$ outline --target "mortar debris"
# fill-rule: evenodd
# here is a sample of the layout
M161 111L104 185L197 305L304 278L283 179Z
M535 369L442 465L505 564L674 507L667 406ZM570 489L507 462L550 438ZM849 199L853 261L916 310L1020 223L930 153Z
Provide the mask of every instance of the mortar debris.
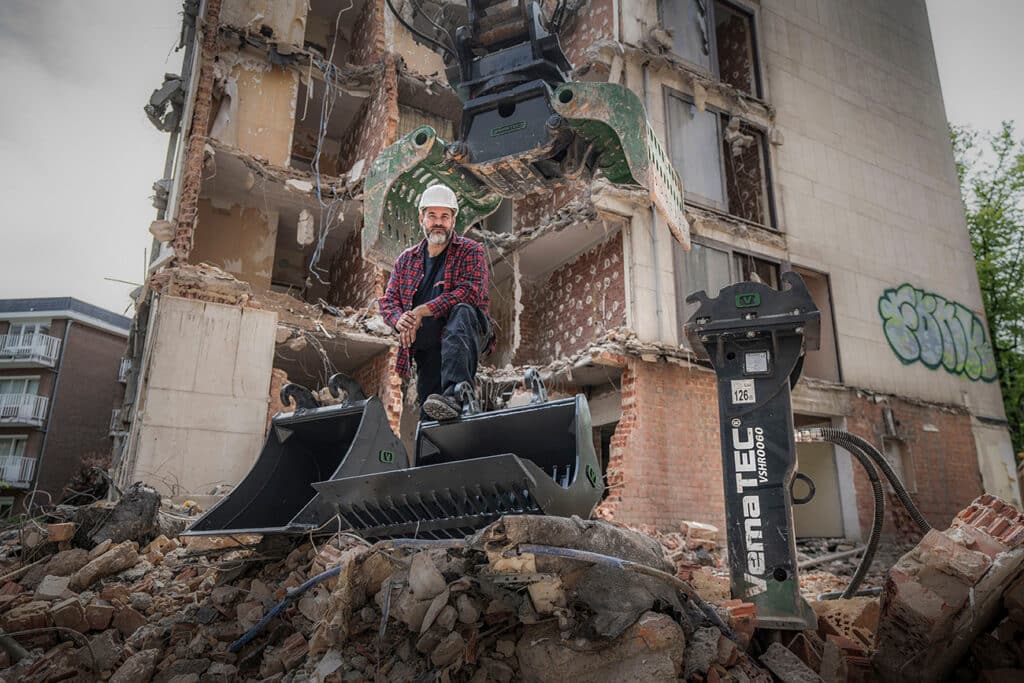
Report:
M686 520L676 528L631 527L603 520L531 516L504 517L469 538L450 541L397 540L372 543L345 532L329 537L179 536L202 509L192 501L176 505L138 484L117 503L51 506L34 518L12 522L0 532L0 623L5 644L0 659L1 680L228 681L626 681L911 680L890 670L894 656L935 658L935 649L949 650L948 640L930 641L917 632L928 627L967 640L942 672L959 680L1012 680L1024 671L1024 517L1001 501L983 495L944 532L933 531L896 561L897 545L880 555L865 586L884 587L883 595L841 600L816 600L817 593L843 589L857 562L856 556L827 561L802 575L801 588L819 617L816 630L780 632L768 639L758 627L754 604L730 598L723 534L712 525ZM801 539L797 555L802 562L857 549L842 539ZM908 595L941 589L946 607L924 624L906 621L908 613L924 609ZM615 557L656 570L652 576L580 559L579 551ZM970 604L958 604L955 586L974 593L976 614L965 616Z

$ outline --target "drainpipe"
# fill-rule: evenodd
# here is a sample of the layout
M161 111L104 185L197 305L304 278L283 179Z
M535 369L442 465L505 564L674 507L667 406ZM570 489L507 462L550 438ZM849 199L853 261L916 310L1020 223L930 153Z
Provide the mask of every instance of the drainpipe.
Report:
M68 336L74 321L68 318L56 369L56 377L49 405L46 426L33 480L33 488L26 506L26 511L31 515L31 509L37 489L46 450L52 417L54 413L63 367L63 360L67 345Z
M652 259L655 273L654 287L656 300L656 315L658 335L658 341L662 342L664 338L660 260L658 238L659 223L656 209L652 201L650 209L650 228ZM648 62L645 62L642 67L642 86L645 108L649 116L650 108Z

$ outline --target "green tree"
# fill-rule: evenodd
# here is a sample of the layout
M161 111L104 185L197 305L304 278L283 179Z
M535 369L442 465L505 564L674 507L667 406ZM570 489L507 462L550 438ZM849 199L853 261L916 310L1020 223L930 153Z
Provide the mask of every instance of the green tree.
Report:
M979 132L966 126L951 126L951 136L959 181L986 314L988 319L1005 407L1016 453L1024 451L1024 311L1024 140L1017 140L1013 122L1004 122L998 132Z

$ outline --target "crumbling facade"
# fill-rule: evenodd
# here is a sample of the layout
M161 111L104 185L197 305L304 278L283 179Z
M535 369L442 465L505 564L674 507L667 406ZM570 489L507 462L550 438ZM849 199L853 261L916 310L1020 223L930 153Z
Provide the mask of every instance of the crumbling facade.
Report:
M683 182L693 245L688 252L653 215L647 193L582 181L507 202L469 234L487 247L492 259L492 314L497 324L497 347L481 373L480 392L487 408L515 403L523 368L539 367L553 394L586 393L609 490L599 514L629 523L674 527L682 519L725 522L714 374L690 350L681 328L692 311L685 295L751 278L776 287L786 269L803 275L822 314L821 349L809 353L794 399L796 425L827 424L857 432L886 451L930 520L940 527L983 490L1019 503L1020 493L947 133L924 1L864 4L829 0L808 8L787 0L583 0L560 37L577 79L623 83L639 95ZM120 483L143 479L174 494L201 494L241 478L255 457L284 380L320 389L334 371L348 372L384 401L392 426L408 442L415 428L414 389L389 372L398 341L374 309L389 274L361 257L362 185L371 161L382 149L421 124L431 124L445 140L459 130L460 102L444 76L443 58L406 30L382 0L208 0L185 3L184 62L166 175L157 185L158 218L150 228L159 246L129 340L134 368L124 409L129 435L115 460ZM867 530L871 501L867 481L841 449L802 443L799 468L813 479L819 495L796 510L798 535L859 537ZM442 27L455 27L466 15L459 3L425 2L422 7ZM436 30L410 2L394 3L407 21L427 32Z

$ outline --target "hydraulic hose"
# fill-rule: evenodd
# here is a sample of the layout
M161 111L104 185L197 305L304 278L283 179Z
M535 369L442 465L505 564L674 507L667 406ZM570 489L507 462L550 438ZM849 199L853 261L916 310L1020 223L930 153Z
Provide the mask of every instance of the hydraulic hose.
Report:
M846 432L829 428L814 428L796 431L796 442L816 442L825 441L841 446L853 454L864 469L869 479L872 490L874 504L873 511L872 526L864 553L852 578L840 597L847 599L853 597L862 583L874 559L880 540L884 519L885 502L881 481L871 459L860 446L842 437Z
M864 450L882 472L894 490L896 495L922 533L926 533L932 528L910 496L904 485L883 454L869 442L858 435L832 428L822 428L822 432L832 432L844 440L854 444Z

